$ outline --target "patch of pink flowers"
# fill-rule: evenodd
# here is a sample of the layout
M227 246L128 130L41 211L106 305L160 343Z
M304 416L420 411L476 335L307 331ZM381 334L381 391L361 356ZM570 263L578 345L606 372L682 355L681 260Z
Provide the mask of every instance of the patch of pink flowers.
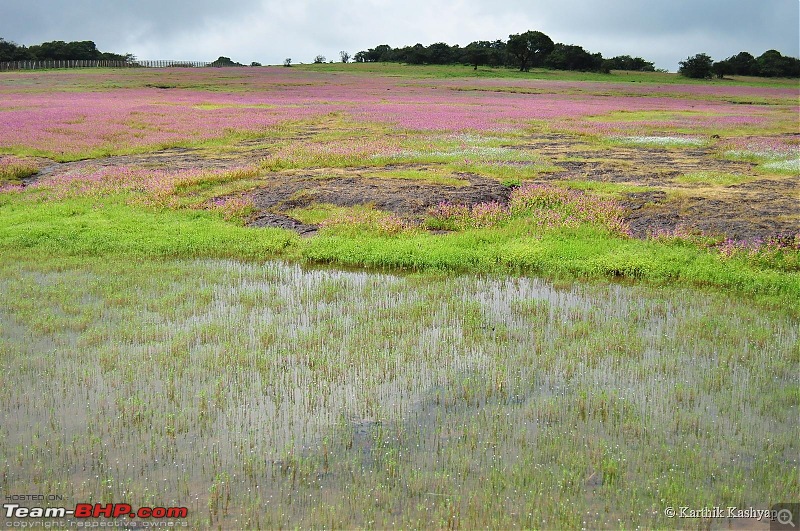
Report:
M726 140L722 148L726 150L733 155L752 155L769 159L777 159L793 157L800 157L800 134L793 135L771 136L756 136L735 138Z
M610 83L554 82L539 80L477 80L473 79L419 80L297 72L282 68L266 68L239 72L223 69L132 72L86 73L77 78L56 73L30 78L38 83L21 88L11 85L0 88L0 143L5 147L38 151L46 155L64 157L147 148L162 148L238 133L264 133L282 123L302 120L338 112L358 121L386 123L401 129L419 131L506 131L545 122L549 128L588 133L634 134L655 128L688 129L731 126L745 127L785 117L785 105L768 106L734 105L723 100L725 95L757 94L762 98L796 96L796 91L780 89ZM592 124L585 119L620 111L692 111L693 115L658 121L637 123L612 122Z
M24 190L24 186L20 184L8 183L0 184L0 193L13 193L20 192Z
M508 207L498 202L492 201L468 205L440 202L428 212L433 219L441 222L439 227L451 230L461 230L472 228L490 227L505 221L509 216Z
M727 239L717 245L717 249L723 258L729 258L739 255L745 255L751 258L762 256L772 256L785 251L800 251L800 233L795 234L779 235L763 238L758 238L747 240L743 240Z
M597 197L580 191L543 184L526 184L512 192L509 204L511 214L520 214L525 213L534 214L534 219L540 220L542 225L546 227L562 224L572 226L576 224L587 223L603 226L615 233L625 235L630 235L630 230L624 219L622 206L614 200L604 200Z
M348 226L371 230L384 234L397 234L416 229L418 226L411 221L404 218L393 213L387 213L375 210L365 210L355 212L351 211L338 213L325 220L320 223L320 227L325 227Z
M240 219L245 217L254 211L255 207L252 197L248 197L239 196L235 197L225 197L212 199L209 203L209 209L220 212L225 220L230 221L234 219Z
M585 223L603 226L614 233L629 236L630 230L623 217L623 209L617 202L598 198L578 191L544 184L526 184L514 190L507 206L496 202L481 203L470 206L441 202L429 212L432 219L429 225L434 228L442 228L453 230L494 226L505 222L514 217L526 216L530 223L541 229L550 229L564 227L576 227Z
M40 196L55 200L71 197L102 197L125 192L139 193L138 202L146 204L167 204L183 189L197 184L217 181L223 182L246 177L254 172L253 168L246 166L220 172L196 169L174 171L158 170L125 166L101 167L88 166L83 168L41 179L27 188L40 191Z

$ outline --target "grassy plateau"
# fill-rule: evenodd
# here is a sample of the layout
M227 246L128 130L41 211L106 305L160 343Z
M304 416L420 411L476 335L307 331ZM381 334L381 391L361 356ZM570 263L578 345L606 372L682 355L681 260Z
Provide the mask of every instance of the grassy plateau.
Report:
M79 70L1 73L0 85L0 491L5 494L61 494L66 502L189 507L188 526L222 528L723 528L768 522L668 518L668 508L767 507L798 500L800 439L800 141L797 81L744 78L694 83L673 75L618 72L609 75L373 64L330 65L283 68Z

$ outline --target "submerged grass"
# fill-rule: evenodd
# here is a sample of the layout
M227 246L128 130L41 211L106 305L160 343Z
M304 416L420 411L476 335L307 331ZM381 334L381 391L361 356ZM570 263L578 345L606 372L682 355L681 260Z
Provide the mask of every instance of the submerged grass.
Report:
M605 231L586 227L554 231L535 238L523 237L531 230L523 221L501 228L479 229L446 235L412 234L401 238L376 235L356 237L325 233L304 243L303 256L310 261L351 266L421 270L497 272L501 271L534 273L555 277L591 279L606 278L624 278L659 284L673 284L720 289L754 297L769 305L776 305L796 314L800 297L800 274L753 266L741 258L724 260L712 252L681 242L668 244L613 237Z
M607 284L552 283L533 279L420 274L405 276L309 269L273 262L47 256L23 250L3 253L0 268L0 355L4 367L0 389L0 487L5 492L57 492L72 500L189 507L188 524L197 527L250 528L305 527L670 528L663 509L698 504L765 508L797 492L799 399L796 377L800 344L797 320L727 296Z

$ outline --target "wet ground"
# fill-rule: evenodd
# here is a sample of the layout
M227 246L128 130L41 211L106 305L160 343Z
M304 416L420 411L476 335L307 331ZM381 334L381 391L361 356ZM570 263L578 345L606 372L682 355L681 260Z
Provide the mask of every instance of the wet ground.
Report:
M271 175L267 185L255 192L254 201L258 211L251 223L256 226L275 226L294 229L301 233L313 232L317 227L300 223L282 213L296 208L309 206L313 204L331 204L344 207L359 205L371 205L380 210L391 212L407 218L421 220L431 208L443 201L459 204L473 204L493 201L505 204L509 199L511 188L496 181L473 174L460 173L455 176L469 184L458 186L430 184L413 180L377 178L354 172L350 175L320 177L312 174L298 175Z
M746 239L800 232L800 176L760 176L751 162L723 160L707 149L676 149L616 146L599 150L572 137L556 134L536 136L520 147L553 162L561 171L538 174L537 182L570 181L592 181L647 191L620 191L617 196L625 208L627 218L635 236L644 238L650 231L674 229L679 226L698 229L706 233L738 239ZM491 178L471 173L457 173L450 176L464 182L463 186L434 184L419 180L380 178L369 175L374 168L363 168L298 170L264 174L258 187L251 192L257 211L251 219L251 226L270 226L292 229L304 234L314 233L316 226L303 224L287 215L290 210L321 202L341 206L368 205L412 219L421 219L431 207L442 201L469 205L488 201L507 202L512 189ZM40 160L43 169L28 182L85 166L133 166L175 170L198 168L221 170L256 164L270 153L270 146L256 142L245 142L221 154L200 150L177 148L146 154L118 156L59 164ZM679 182L679 176L698 172L746 175L744 182L728 185ZM436 165L397 165L382 170L403 169L426 170Z

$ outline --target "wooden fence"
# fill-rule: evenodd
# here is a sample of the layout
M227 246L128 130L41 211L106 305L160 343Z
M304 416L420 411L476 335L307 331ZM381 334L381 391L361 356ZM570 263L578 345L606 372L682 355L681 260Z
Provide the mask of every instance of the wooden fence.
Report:
M86 60L50 60L36 61L31 60L27 61L0 62L0 71L75 68L136 68L140 67L147 68L188 67L206 67L212 64L208 62L164 60L139 60L130 62L126 61Z

